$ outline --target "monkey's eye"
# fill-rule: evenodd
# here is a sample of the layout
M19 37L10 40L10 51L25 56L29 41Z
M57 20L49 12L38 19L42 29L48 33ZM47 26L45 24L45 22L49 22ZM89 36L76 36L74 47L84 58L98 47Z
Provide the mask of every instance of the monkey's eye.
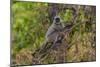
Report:
M60 22L60 18L56 18L55 20L56 22Z

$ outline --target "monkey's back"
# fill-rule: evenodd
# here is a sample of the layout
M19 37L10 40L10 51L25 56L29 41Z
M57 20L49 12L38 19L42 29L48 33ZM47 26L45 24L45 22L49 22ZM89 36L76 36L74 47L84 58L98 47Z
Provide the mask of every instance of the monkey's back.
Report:
M46 36L45 36L47 41L50 42L54 42L56 38L59 33L59 31L64 27L62 25L58 25L52 24L49 28L46 34Z

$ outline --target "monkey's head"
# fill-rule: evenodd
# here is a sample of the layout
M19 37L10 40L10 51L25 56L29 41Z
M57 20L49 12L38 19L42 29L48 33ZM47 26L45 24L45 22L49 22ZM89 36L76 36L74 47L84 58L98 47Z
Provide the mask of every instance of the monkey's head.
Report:
M55 24L59 24L61 20L59 16L55 16L53 21Z

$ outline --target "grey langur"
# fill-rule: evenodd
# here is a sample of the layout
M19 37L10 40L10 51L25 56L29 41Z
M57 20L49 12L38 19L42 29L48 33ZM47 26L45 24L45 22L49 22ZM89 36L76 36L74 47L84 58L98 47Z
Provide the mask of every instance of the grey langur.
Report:
M63 28L63 24L61 22L61 18L59 16L55 16L53 22L50 27L49 27L45 37L47 42L49 42L53 43L56 39L56 38L59 33Z
M35 55L38 50L38 54L44 54L44 52L46 52L49 48L50 50L50 47L54 46L48 43L55 43L55 39L56 41L58 34L59 36L59 32L63 29L63 26L61 22L61 18L59 16L55 16L53 22L50 27L49 27L47 32L45 36L46 39L45 43L42 44L45 44L40 47L42 48L37 49L35 53L33 53L33 57Z

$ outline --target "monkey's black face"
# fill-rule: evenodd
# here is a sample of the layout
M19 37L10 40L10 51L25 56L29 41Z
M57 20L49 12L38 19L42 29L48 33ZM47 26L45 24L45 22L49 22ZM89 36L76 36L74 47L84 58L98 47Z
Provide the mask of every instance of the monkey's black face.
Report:
M60 18L55 18L55 20L57 23L60 22Z

